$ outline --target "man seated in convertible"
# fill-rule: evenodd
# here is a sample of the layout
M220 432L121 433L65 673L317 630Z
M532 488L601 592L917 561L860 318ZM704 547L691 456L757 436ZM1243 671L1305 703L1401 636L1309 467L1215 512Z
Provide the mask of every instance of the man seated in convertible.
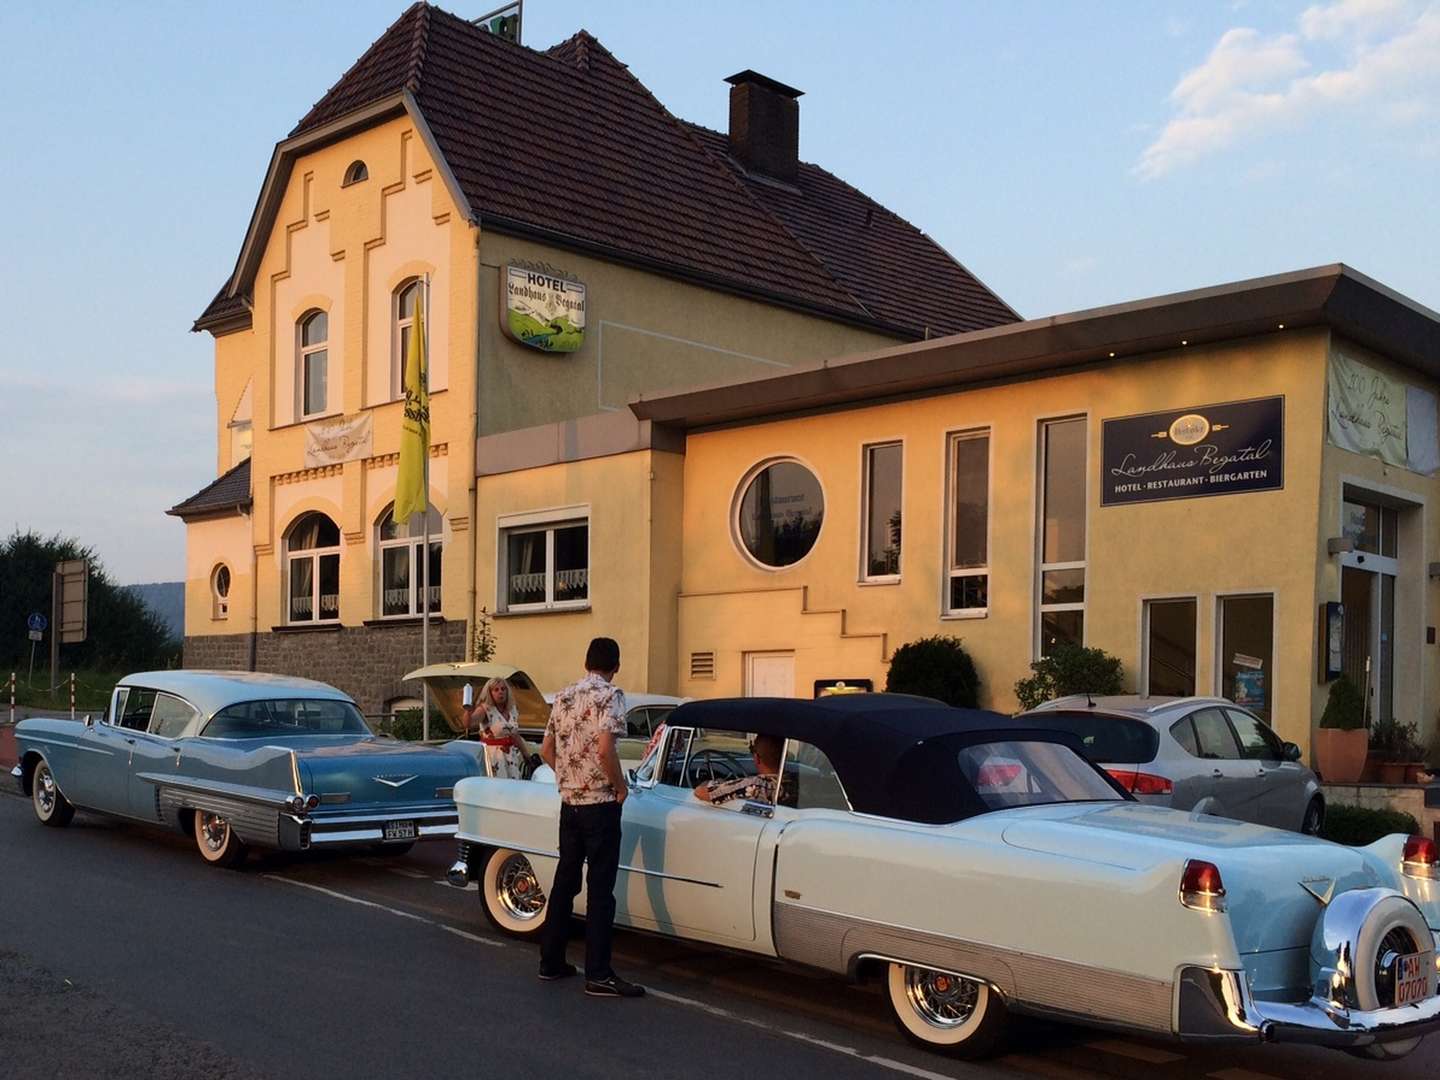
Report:
M714 806L732 805L736 807L745 802L775 803L778 778L785 741L776 735L760 734L754 737L750 746L757 772L752 775L744 775L728 779L712 779L696 786L694 792L696 798Z

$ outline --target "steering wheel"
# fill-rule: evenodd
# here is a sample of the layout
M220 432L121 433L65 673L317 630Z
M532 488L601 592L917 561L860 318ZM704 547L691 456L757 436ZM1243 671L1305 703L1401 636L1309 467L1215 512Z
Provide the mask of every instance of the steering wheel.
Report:
M741 769L735 755L721 750L708 749L699 751L692 755L689 764L689 777L692 787L698 787L703 783L716 780L725 780L737 778L746 774Z

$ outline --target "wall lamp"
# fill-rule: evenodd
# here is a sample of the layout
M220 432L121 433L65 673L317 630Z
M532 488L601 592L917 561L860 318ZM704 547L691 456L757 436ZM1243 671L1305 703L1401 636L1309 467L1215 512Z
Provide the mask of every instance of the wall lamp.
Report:
M1327 542L1327 548L1328 552L1331 556L1353 552L1355 549L1354 539L1347 537L1330 537Z

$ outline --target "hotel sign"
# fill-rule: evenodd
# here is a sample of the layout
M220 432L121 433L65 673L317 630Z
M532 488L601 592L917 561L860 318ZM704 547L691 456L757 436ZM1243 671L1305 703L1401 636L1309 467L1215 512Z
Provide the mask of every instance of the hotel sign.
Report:
M1284 398L1280 396L1105 420L1102 435L1102 505L1114 505L1283 489Z
M569 275L542 264L514 263L507 266L503 284L501 319L504 332L518 343L546 352L567 353L577 351L583 342L586 318L586 286Z

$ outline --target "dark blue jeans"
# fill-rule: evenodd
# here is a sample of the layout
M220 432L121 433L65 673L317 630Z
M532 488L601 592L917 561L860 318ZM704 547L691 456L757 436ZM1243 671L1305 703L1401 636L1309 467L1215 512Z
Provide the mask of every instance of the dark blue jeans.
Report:
M559 970L566 962L566 943L576 897L584 877L587 887L586 945L585 972L586 980L599 980L611 977L611 946L615 906L614 889L618 868L621 833L621 806L615 802L597 804L576 806L562 804L559 825L559 858L541 936L541 968L546 971Z

